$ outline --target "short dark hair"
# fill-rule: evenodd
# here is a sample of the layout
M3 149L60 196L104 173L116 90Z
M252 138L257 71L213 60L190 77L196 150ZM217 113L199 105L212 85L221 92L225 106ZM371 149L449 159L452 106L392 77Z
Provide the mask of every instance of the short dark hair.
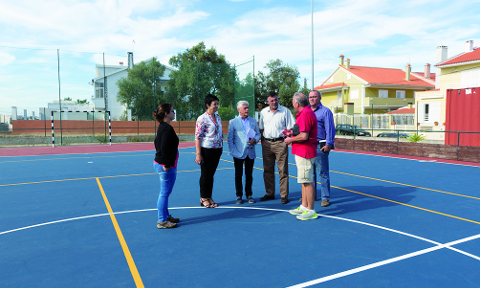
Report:
M278 97L277 93L273 91L269 92L268 91L267 97L276 97L277 96Z
M218 97L214 96L216 95L211 94L207 94L205 97L205 105L210 106L213 101L219 101Z
M172 106L172 105L168 103L165 103L158 105L156 111L152 112L154 113L154 117L161 123L164 122L164 119L167 114L170 113Z
M319 98L320 96L321 98L321 93L317 90L311 90L310 93L312 92L316 92Z

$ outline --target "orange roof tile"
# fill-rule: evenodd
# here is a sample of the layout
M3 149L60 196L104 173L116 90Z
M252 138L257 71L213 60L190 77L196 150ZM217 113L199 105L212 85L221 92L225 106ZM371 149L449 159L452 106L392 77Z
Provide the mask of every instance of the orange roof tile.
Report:
M318 86L313 89L315 90L320 90L329 88L340 87L348 87L350 86L343 82L339 83L337 83L325 85Z
M409 85L414 86L430 86L434 87L435 86L412 75L411 74L410 81L405 80L406 72L400 69L386 68L371 67L357 66L350 66L350 68L348 71L371 84Z
M430 80L431 80L435 81L436 75L435 73L430 73ZM425 73L423 72L411 72L417 74L423 77L425 77Z
M476 49L470 52L460 54L460 55L441 63L435 65L436 67L440 67L445 65L461 63L473 61L480 61L480 49L476 48Z
M415 108L399 108L399 109L386 113L387 114L414 114L415 112Z

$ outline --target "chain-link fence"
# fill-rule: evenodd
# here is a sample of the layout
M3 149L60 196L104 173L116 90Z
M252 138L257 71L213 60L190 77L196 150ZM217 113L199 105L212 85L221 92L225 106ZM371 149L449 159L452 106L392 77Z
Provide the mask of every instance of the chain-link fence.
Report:
M250 114L254 116L254 58L238 64L186 61L179 67L170 67L159 63L157 59L150 58L134 63L133 53L126 53L122 56L99 53L69 51L62 49L29 49L0 46L0 94L2 98L0 109L0 138L37 137L45 137L44 142L49 142L51 126L50 117L52 111L110 111L113 127L112 134L124 135L130 133L138 135L155 133L155 124L152 114L158 104L166 102L173 104L177 117L176 121L188 121L178 125L184 131L189 131L193 121L206 110L204 99L207 94L215 94L220 100L219 114L225 122L237 116L236 103L240 100L247 100L251 108ZM77 119L81 113L55 113L55 121L63 121L55 127L66 137L73 136L75 128L63 131L69 121L82 121L82 129L93 129L86 133L95 138L98 134L105 134L105 119L97 119L101 114L97 114L94 119ZM130 90L121 88L119 83L134 76L138 82L127 84L134 87ZM138 67L135 76L128 73ZM140 101L133 104L132 97ZM28 141L15 141L28 145Z

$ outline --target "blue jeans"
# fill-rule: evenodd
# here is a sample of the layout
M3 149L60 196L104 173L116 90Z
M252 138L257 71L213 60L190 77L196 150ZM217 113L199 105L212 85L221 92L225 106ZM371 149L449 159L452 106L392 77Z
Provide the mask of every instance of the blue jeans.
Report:
M321 145L317 145L317 155L315 163L316 163L316 169L318 170L321 184L321 199L324 200L324 199L329 200L330 198L330 187L329 164L329 159L328 161L329 152L323 152L320 148Z
M173 189L176 180L177 170L176 168L170 167L169 171L164 171L163 166L154 162L153 166L159 175L160 181L160 191L157 203L158 213L158 222L164 222L170 215L168 211L168 199Z

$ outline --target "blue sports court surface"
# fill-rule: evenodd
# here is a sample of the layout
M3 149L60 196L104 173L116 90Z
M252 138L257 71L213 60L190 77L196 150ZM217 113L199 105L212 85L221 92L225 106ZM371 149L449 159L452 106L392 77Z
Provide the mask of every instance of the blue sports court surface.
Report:
M259 202L264 193L261 147L257 145L253 188L256 204L235 205L234 174L232 158L225 147L215 178L213 197L220 207L212 209L199 207L199 166L194 163L195 147L180 149L177 180L169 201L170 213L181 220L177 229L156 229L156 205L159 189L159 178L152 166L155 150L116 152L0 157L0 287L337 287L480 287L480 166L466 163L445 163L431 159L410 159L337 151L330 154L332 192L331 205L323 209L318 200L315 207L320 218L301 222L287 212L299 205L301 186L296 181L294 158L290 154L290 203L281 205L277 187L276 200Z

